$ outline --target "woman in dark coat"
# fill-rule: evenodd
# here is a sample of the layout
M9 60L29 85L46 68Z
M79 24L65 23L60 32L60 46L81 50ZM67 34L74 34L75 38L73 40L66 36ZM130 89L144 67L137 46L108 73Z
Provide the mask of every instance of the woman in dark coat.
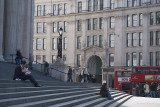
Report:
M114 98L112 98L110 93L106 85L106 83L103 83L103 84L100 90L100 95L103 97L108 97L108 100L112 100Z

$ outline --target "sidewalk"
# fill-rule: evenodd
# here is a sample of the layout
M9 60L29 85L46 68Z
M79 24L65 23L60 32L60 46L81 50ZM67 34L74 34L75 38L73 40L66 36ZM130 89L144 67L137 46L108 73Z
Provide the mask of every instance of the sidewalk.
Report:
M133 97L126 102L121 105L120 107L160 107L160 98L156 98L144 97L137 97L135 96Z

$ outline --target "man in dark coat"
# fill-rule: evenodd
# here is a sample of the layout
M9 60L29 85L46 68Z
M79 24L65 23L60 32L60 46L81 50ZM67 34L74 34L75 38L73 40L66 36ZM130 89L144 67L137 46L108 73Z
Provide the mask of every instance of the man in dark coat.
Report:
M28 70L27 71L25 67L26 65L26 61L22 61L21 64L22 65L17 66L15 69L15 71L13 79L14 80L18 79L25 80L29 79L32 84L34 84L35 87L40 87L41 85L37 83L33 76L30 74Z
M112 100L113 99L110 93L108 88L107 87L106 83L103 83L103 84L100 90L100 95L103 97L107 97L109 99L107 100Z

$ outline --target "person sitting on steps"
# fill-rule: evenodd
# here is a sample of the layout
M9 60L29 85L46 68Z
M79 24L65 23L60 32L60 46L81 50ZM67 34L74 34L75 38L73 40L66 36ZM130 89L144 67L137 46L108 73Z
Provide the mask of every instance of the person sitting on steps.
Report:
M26 64L26 61L22 61L20 65L15 68L15 70L13 80L21 80L25 81L25 80L29 79L32 84L36 87L41 87L40 83L39 85L38 83L30 73L32 73L25 68Z
M102 85L100 91L100 95L103 97L107 97L109 101L110 100L114 100L113 99L110 93L108 88L107 87L106 83L102 83L104 84Z

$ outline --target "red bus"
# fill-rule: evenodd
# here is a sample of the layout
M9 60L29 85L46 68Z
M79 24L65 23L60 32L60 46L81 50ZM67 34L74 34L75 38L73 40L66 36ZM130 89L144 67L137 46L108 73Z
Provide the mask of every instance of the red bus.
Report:
M140 95L144 94L144 88L143 88L146 82L149 84L149 87L152 82L153 82L157 84L159 84L160 80L160 66L135 66L133 67L132 68L131 78L132 94L134 93L134 95ZM135 91L136 92L133 92L133 88Z
M131 70L116 70L114 73L114 88L119 89L117 90L123 91L129 93L131 92L130 88L130 84Z

